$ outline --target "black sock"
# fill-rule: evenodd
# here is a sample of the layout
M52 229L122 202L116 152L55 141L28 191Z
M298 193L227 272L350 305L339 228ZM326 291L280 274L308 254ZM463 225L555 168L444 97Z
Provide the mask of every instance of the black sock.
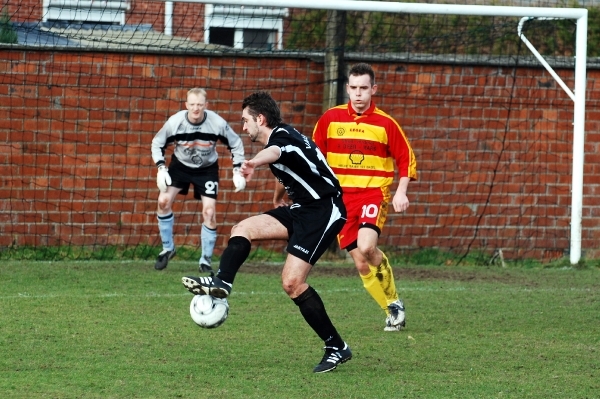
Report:
M247 238L240 236L234 236L228 241L228 245L222 254L217 277L227 283L232 284L239 269L247 258L251 249L251 243Z
M310 285L309 288L297 297L292 299L299 308L301 313L308 324L326 344L326 346L332 346L341 349L344 347L344 342L333 325L326 311L322 300L318 294Z

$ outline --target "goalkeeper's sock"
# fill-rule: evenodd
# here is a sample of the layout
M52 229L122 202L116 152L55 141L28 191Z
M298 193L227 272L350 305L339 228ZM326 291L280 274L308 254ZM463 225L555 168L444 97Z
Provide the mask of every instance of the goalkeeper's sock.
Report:
M387 313L387 304L386 295L383 290L380 282L377 276L377 272L378 268L374 266L369 265L370 272L366 275L360 275L364 286L367 291L384 311Z
M158 223L163 249L171 251L174 249L173 235L174 217L174 213L169 214L164 216L157 215Z
M292 299L299 309L305 320L320 338L324 341L326 345L339 348L344 348L344 342L333 325L327 313L321 298L310 285L306 290L297 297Z
M240 236L234 236L228 241L228 245L222 254L217 277L228 284L233 284L236 275L239 269L247 258L251 249L251 243L247 238Z
M377 267L376 276L380 284L386 299L386 305L390 305L398 300L398 295L396 289L394 280L393 271L385 254L382 253L382 260L381 264Z
M206 265L211 266L213 252L217 237L217 233L216 229L209 229L206 225L202 224L201 235L201 254L200 263Z

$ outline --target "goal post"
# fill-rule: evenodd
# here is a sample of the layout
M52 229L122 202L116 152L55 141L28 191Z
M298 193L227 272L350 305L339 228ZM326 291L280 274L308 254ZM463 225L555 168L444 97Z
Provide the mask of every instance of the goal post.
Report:
M406 3L375 1L329 0L209 0L213 4L254 6L261 7L280 7L375 12L426 14L442 14L446 15L523 17L527 19L538 18L571 19L576 20L575 87L572 94L566 89L567 93L574 101L573 137L572 194L571 211L570 264L577 264L581 257L582 211L584 156L586 69L587 59L587 23L588 11L584 8L558 8L470 5L437 4L421 3ZM548 70L548 65L531 44L527 41L528 47ZM564 88L564 84L550 68L552 75ZM515 33L522 37L520 26L515 26ZM185 2L209 2L200 0L181 0Z

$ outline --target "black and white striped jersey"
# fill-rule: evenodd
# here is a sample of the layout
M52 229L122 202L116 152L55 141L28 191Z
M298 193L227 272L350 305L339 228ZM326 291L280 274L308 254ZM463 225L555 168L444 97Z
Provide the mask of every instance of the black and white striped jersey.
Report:
M224 119L211 110L205 110L205 116L202 122L195 124L190 122L187 117L187 110L182 110L170 117L152 140L152 158L157 166L165 162L164 156L166 147L174 143L174 154L181 163L190 168L205 168L217 162L218 156L215 144L219 141L226 145L231 152L233 167L240 167L244 159L244 150L243 143L239 135L235 133Z
M291 126L282 124L274 128L265 147L277 146L280 150L280 157L276 162L269 164L271 171L285 188L290 199L299 204L308 203L321 198L335 197L342 194L342 190L338 180L327 163L325 158L314 142Z

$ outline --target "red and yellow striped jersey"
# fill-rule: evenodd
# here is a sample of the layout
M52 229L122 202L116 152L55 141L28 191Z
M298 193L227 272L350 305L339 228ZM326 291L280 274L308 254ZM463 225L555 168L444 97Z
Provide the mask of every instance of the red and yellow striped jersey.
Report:
M355 113L350 103L334 107L325 112L315 126L313 133L313 140L326 157L328 163L337 176L345 192L351 192L366 188L387 187L391 186L394 178L394 160L400 177L409 177L412 181L417 179L416 159L408 139L399 124L390 116L378 108L372 102L370 108L362 114Z

